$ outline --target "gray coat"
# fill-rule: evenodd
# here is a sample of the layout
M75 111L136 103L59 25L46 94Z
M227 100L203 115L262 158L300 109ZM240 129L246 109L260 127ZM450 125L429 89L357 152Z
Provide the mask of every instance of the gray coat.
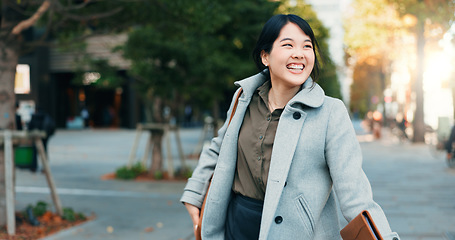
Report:
M385 240L398 239L398 235L392 232L380 206L373 201L371 188L368 180L362 169L362 153L346 108L340 100L325 96L321 87L317 84L312 88L313 81L310 77L304 84L304 88L293 97L285 107L279 122L273 147L260 230L260 239L316 239L325 240L340 239L340 226L337 214L338 207L334 193L336 193L340 208L346 220L350 221L363 210L368 210ZM240 81L236 82L243 90L235 113L229 126L226 122L220 129L217 137L213 139L209 147L204 148L197 167L186 185L181 201L200 207L208 188L209 177L214 174L205 207L205 213L202 225L202 239L224 239L225 219L231 195L231 190L236 166L238 134L247 108L254 92L266 79L261 73ZM235 98L233 98L228 115L229 120Z

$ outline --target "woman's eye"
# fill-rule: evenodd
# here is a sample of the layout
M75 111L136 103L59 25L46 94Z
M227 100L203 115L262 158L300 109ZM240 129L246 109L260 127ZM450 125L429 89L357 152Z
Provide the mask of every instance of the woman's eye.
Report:
M281 46L292 47L292 45L288 43L289 44L284 44Z
M305 45L304 48L312 48L312 45Z

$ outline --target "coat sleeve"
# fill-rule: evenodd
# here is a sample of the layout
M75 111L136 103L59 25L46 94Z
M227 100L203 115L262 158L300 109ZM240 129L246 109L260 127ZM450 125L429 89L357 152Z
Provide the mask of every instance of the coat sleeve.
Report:
M235 97L231 100L231 104L227 114L227 119L223 125L218 131L218 136L213 138L210 145L202 150L198 163L192 174L191 178L189 178L184 190L183 194L180 200L183 203L188 203L201 208L204 198L208 188L209 181L214 171L218 158L223 139L227 129L229 120L232 113L232 109L235 101ZM233 96L237 96L237 95L240 90L239 88Z
M343 215L348 222L358 215L361 211L365 210L369 211L379 230L384 239L389 240L399 240L398 234L391 231L389 224L383 211L379 205L374 201L371 186L362 168L362 153L351 121L345 106L340 100L335 100L332 105L328 122L325 151L326 160L329 167L331 177L334 185L334 189L338 198Z

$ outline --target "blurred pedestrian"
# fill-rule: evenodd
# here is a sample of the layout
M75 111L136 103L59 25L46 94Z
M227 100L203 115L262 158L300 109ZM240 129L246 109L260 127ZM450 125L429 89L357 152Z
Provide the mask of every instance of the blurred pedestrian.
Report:
M373 117L373 113L372 111L368 111L365 115L364 119L362 123L362 124L364 128L368 133L372 133L373 131L373 121L374 123Z
M403 115L404 114L398 113L395 119L396 120L396 124L401 133L400 135L404 137L405 139L409 139L409 138L406 132L406 128L407 128L406 124L406 120Z
M89 112L85 106L82 109L80 114L84 122L84 126L85 128L89 127L89 120L90 116Z
M36 111L32 114L28 127L29 130L38 130L45 131L46 135L43 139L42 137L42 141L44 148L45 153L47 156L47 146L49 138L55 133L56 126L54 121L52 117L42 109L40 107L36 107ZM34 147L33 160L31 170L36 173L38 166L38 155L37 150L35 145Z
M192 107L190 105L186 105L188 106L185 106L184 111L184 126L189 127L191 127L192 123L192 119L193 113Z
M398 239L398 235L391 230L382 209L372 198L373 194L368 180L362 169L362 153L351 121L343 102L325 95L322 89L316 82L320 66L317 41L311 28L306 21L295 15L276 15L265 24L252 55L261 73L235 83L239 88L235 96L242 90L235 113L233 109L234 98L228 114L228 120L233 113L232 122L227 120L209 146L203 149L198 164L186 186L181 200L185 205L196 229L200 216L200 209L205 195L207 195L202 222L202 239L341 239L337 205L348 222L364 210L368 209L385 240ZM212 184L208 190L209 178ZM339 205L335 201L335 191Z
M450 163L450 159L455 158L454 154L455 134L455 124L452 128L449 138L446 143L446 146L445 146L447 153L447 159Z
M382 121L383 117L381 113L377 110L373 112L373 135L376 139L380 139L382 135Z
M16 102L16 106L15 117L16 130L20 130L19 131L23 130L22 122L22 118L20 114L18 113L19 107L19 103Z

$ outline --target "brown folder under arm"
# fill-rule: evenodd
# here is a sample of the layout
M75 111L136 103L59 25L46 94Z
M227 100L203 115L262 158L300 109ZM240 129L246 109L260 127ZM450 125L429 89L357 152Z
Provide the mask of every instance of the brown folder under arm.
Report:
M340 231L343 240L383 240L383 239L376 226L369 212L365 210L363 211L350 222L349 222L347 226Z

